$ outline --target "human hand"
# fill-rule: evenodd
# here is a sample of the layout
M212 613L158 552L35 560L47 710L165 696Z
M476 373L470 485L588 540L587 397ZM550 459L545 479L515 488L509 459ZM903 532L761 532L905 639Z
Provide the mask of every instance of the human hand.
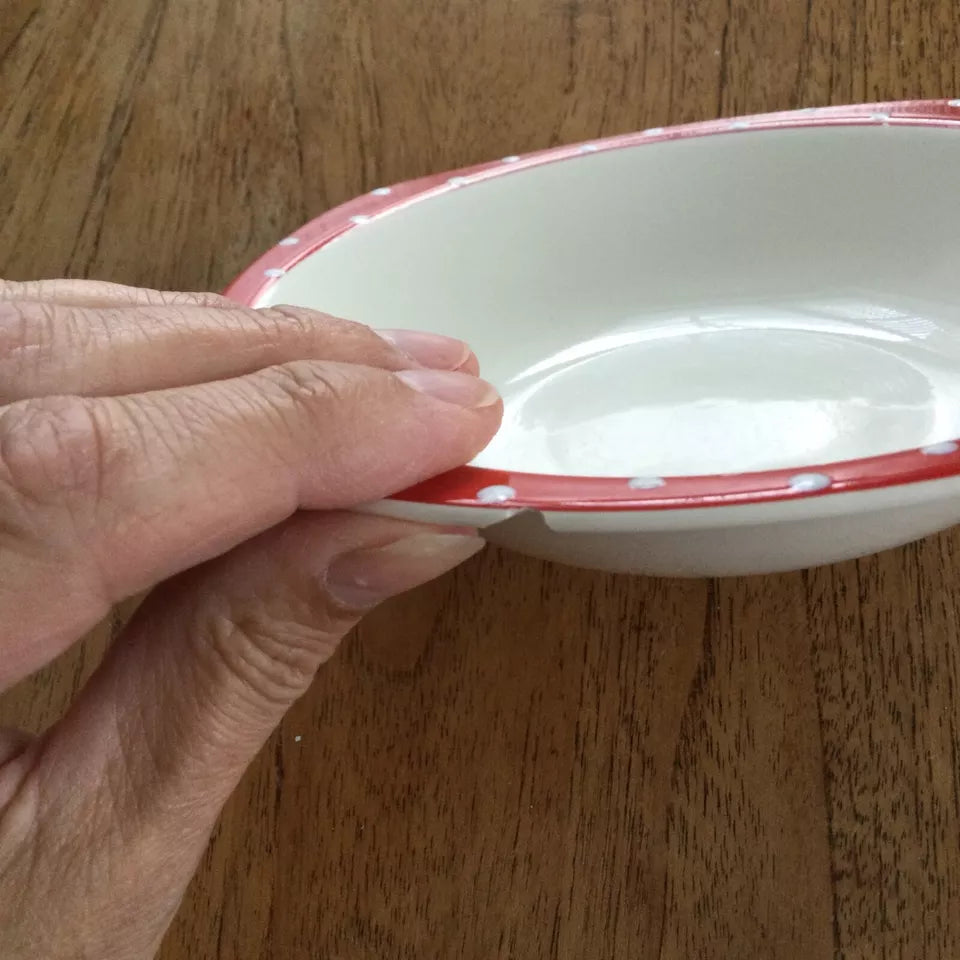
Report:
M39 738L0 730L0 955L6 960L78 958L146 960L154 955L209 838L220 809L263 742L365 609L449 570L481 548L476 535L342 512L470 460L492 437L503 409L493 389L477 378L476 360L463 343L417 334L385 335L306 310L282 308L257 312L212 295L161 294L93 282L0 283L0 691L49 662L99 621L116 602L156 586L63 719Z

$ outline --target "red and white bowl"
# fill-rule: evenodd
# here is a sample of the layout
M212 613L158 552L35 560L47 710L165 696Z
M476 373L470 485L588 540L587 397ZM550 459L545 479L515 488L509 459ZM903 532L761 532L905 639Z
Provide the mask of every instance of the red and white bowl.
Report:
M375 191L317 218L267 252L232 285L227 294L251 305L301 304L376 326L425 328L467 340L505 399L506 417L500 434L472 464L368 508L382 514L485 528L488 539L530 554L582 566L657 574L724 575L795 569L860 556L948 528L960 519L960 100L809 110L653 130L498 161Z

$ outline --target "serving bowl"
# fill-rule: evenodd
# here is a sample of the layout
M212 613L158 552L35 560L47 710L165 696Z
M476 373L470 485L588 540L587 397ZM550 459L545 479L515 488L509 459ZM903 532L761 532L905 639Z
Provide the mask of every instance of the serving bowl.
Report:
M256 307L295 303L380 327L420 327L469 341L506 404L499 436L469 465L365 509L392 516L481 527L491 541L533 555L581 566L662 575L732 575L790 570L853 558L917 539L960 522L960 100L816 109L654 130L530 154L376 190L314 220L267 252L230 287L227 295Z

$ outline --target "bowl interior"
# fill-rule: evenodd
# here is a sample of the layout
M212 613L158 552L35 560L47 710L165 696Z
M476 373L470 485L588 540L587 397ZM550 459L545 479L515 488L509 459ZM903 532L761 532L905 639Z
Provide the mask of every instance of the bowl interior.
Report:
M892 124L750 131L613 149L518 169L389 210L330 242L281 277L258 305L295 302L376 326L430 329L469 340L487 377L503 391L506 405L505 427L474 464L515 471L588 476L680 476L797 467L885 453L960 437L960 130Z

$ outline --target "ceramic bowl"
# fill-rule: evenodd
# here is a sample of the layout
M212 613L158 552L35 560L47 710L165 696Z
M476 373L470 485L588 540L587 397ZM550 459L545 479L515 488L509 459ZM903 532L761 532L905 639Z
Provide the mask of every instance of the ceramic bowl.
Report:
M505 399L506 418L500 434L472 464L368 509L393 516L483 527L490 540L532 555L582 566L665 575L727 575L796 569L860 556L923 537L960 520L960 101L812 110L660 129L521 156L379 190L310 222L262 257L227 292L254 306L297 303L376 326L425 328L468 340Z

